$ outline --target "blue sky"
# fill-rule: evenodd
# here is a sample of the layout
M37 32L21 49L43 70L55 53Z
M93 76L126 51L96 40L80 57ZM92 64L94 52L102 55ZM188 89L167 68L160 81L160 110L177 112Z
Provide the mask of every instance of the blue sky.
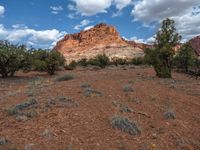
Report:
M116 26L117 29L123 37L140 42L151 42L156 31L157 31L161 21L167 17L173 18L176 22L178 31L183 37L183 40L187 40L195 36L200 34L200 0L131 0L0 0L0 39L8 40L14 43L23 43L29 46L45 48L53 47L58 40L68 33L75 33L95 25L102 22Z

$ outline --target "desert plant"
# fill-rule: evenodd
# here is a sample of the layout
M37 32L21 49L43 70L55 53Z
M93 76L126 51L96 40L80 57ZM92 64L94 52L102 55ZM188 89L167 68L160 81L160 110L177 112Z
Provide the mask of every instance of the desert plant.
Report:
M32 98L33 99L30 99L24 102L12 107L7 110L8 114L11 115L15 115L19 113L19 111L27 108L38 103L37 102L36 100Z
M102 55L98 55L94 58L90 59L88 62L88 64L98 66L102 68L105 68L109 63L109 58L104 54Z
M175 119L175 113L173 111L169 110L167 110L164 114L165 119Z
M140 57L136 58L134 58L131 60L131 64L136 65L141 65L145 63L144 60L144 58Z
M113 117L112 117L110 121L113 128L116 128L122 130L124 132L128 133L132 135L137 135L141 133L141 131L138 126L135 122L131 121L127 118L122 116L115 116Z
M123 87L123 91L126 92L133 92L134 91L131 84L127 84L129 85L126 85Z
M128 63L126 59L118 58L113 58L112 60L112 64L116 65L114 66L123 65L127 65Z
M75 69L77 65L77 62L73 60L69 65L69 67L74 68Z
M146 60L148 60L150 64L152 64L156 72L156 75L161 78L171 78L172 62L174 54L175 54L174 47L180 43L181 37L176 31L175 24L174 20L168 19L168 18L164 20L163 20L161 29L157 32L155 39L155 42L154 49L149 49L145 51L147 56L146 55Z
M87 66L88 64L88 60L85 58L83 58L76 63L80 66Z
M24 45L17 46L19 45L14 45L10 43L7 41L0 41L0 74L3 78L15 76L13 75L19 70L24 68L28 68L28 57L24 55L27 53L26 48Z
M74 79L74 76L72 74L68 74L67 73L60 75L54 79L57 81L66 81Z
M181 48L179 52L175 58L174 59L174 64L177 68L181 68L182 69L186 72L193 66L195 62L195 58L196 56L195 51L192 47L190 43L189 42L185 44L181 47Z
M34 51L33 54L33 67L35 71L46 72L50 75L53 75L55 72L60 66L64 66L65 59L64 58L60 53L55 51L51 51L39 49L39 50Z

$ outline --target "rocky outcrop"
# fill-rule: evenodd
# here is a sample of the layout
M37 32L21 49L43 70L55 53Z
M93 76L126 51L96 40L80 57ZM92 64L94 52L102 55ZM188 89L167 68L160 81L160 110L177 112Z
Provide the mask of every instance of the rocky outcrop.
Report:
M115 27L105 24L102 23L95 26L95 27L85 31L81 31L80 33L66 35L63 39L58 42L54 49L54 50L58 51L63 54L67 61L68 62L72 61L73 60L79 60L83 58L87 58L88 59L93 57L99 54L103 54L104 53L111 59L116 57L123 58L127 59L135 57L142 57L144 54L143 50L145 46L143 45L138 45L137 47L137 44L133 46L131 43L121 38L120 34L117 31Z
M198 56L200 56L200 36L198 36L194 38L189 41L194 49L195 49Z

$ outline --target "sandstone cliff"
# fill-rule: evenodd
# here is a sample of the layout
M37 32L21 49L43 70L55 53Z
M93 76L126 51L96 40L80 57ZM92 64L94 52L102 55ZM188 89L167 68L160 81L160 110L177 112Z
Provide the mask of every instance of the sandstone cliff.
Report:
M63 39L58 42L54 49L54 50L58 51L63 54L67 61L68 62L72 61L73 60L79 60L83 58L87 58L88 59L93 57L99 54L103 54L104 53L111 59L115 57L124 58L129 59L130 58L143 56L144 54L143 50L145 46L143 45L134 45L127 41L121 38L121 37L115 28L115 27L101 23L97 25L93 28L86 31L83 31L79 33L66 35Z

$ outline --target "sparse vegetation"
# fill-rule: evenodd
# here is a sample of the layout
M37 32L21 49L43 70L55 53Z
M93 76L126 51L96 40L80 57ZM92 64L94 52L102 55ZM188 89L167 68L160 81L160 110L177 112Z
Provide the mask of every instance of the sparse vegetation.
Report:
M138 126L135 122L131 121L127 118L122 116L115 116L113 117L112 117L110 121L111 121L111 124L113 128L116 128L122 130L124 132L128 133L132 135L137 135L141 133L141 131Z
M26 68L29 68L28 64L29 64L27 55L26 54L26 47L23 45L17 46L19 45L14 45L10 43L7 41L0 41L0 74L2 78L12 77L16 74L15 73L21 69L29 70Z
M126 92L133 92L134 91L131 84L127 84L129 85L126 85L123 87L123 91Z
M15 115L19 113L19 111L20 111L34 105L38 103L37 102L36 99L34 99L32 98L22 103L10 108L7 110L9 115Z
M153 65L156 72L156 75L161 78L171 78L172 62L174 54L175 54L174 49L179 43L181 39L181 37L176 31L175 24L174 20L169 19L167 18L162 22L162 26L160 30L158 31L156 35L156 39L154 47L156 48L152 49L149 49L145 50L145 59L149 64Z
M33 51L32 58L33 56L33 62L32 67L33 65L33 70L41 72L46 72L50 75L54 75L56 70L58 70L60 66L64 66L65 59L64 58L59 52L53 51L44 50L38 49L40 50Z
M136 65L141 65L145 64L144 58L140 57L136 58L134 58L131 60L131 64Z
M167 110L164 114L165 119L175 119L176 117L175 118L175 113L173 111Z
M105 68L108 64L109 66L109 62L110 62L108 57L104 54L102 55L98 55L94 58L90 59L88 62L88 64L98 66L102 68Z
M66 81L74 79L74 76L72 74L64 73L66 74L59 75L59 76L55 78L55 80L61 82L62 81Z
M86 88L83 95L86 97L100 96L102 96L102 93L94 89L90 88Z

